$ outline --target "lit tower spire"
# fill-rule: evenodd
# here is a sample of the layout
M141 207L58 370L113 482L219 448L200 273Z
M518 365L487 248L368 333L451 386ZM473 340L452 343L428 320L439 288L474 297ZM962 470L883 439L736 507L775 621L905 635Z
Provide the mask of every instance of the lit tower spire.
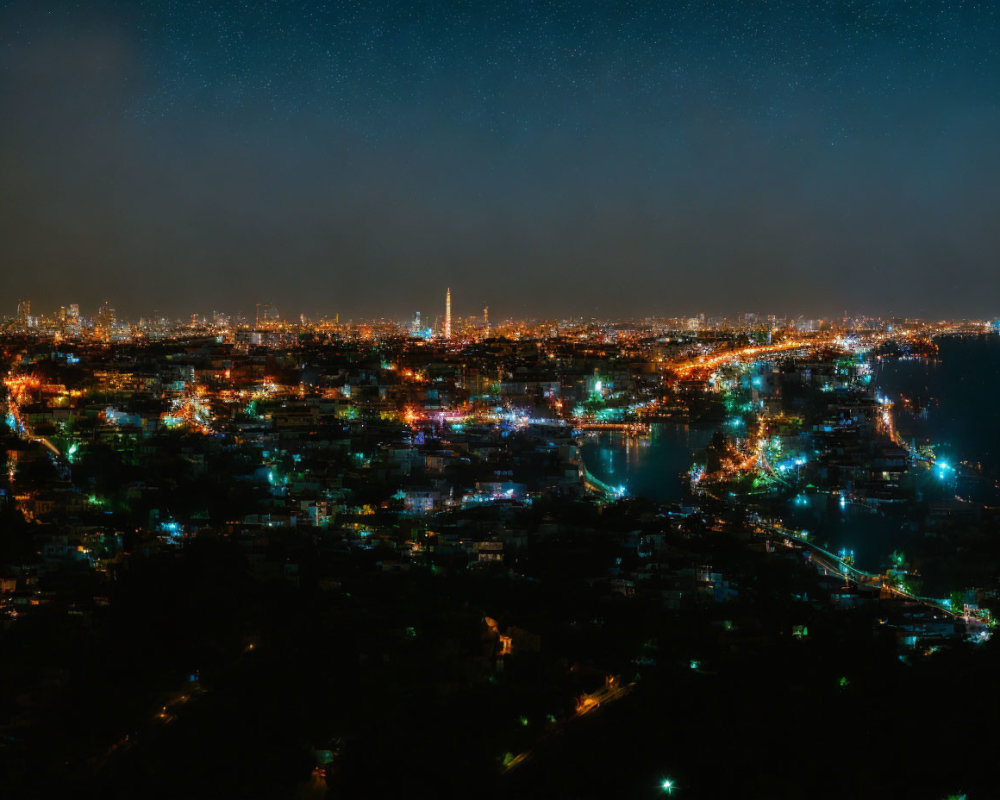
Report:
M451 299L450 286L446 292L446 303L444 329L444 337L446 340L451 338L452 326Z

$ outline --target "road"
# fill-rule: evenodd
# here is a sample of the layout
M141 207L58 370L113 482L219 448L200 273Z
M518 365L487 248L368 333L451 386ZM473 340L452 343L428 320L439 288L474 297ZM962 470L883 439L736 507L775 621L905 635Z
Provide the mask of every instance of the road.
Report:
M710 372L729 363L746 359L757 360L772 355L795 350L818 347L831 344L835 338L831 336L787 340L767 345L758 345L726 350L672 362L668 366L676 374L684 378L697 373Z
M883 576L860 570L806 538L799 532L793 531L780 524L758 521L756 524L758 532L773 535L787 541L791 541L803 546L811 552L813 563L827 574L834 574L844 579L849 585L877 586L883 591L898 598L914 602L969 625L986 627L985 623L973 617L968 617L955 611L938 599L917 596L895 586L885 580Z
M562 730L564 726L596 711L602 707L626 696L632 691L636 684L632 682L623 685L616 681L613 685L603 687L595 692L583 696L578 703L576 712L571 716L553 725L537 743L533 749L518 754L504 766L503 773L509 773L530 759L543 743Z

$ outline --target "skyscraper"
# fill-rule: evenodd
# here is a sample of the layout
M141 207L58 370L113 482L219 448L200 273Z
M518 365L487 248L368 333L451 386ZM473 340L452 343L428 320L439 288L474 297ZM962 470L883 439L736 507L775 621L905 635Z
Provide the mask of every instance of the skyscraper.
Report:
M444 329L444 338L447 340L451 338L452 326L451 299L450 286L446 293L446 303Z
M110 305L110 301L106 298L99 310L96 319L101 328L107 328L113 326L116 320L115 310Z
M484 335L488 337L490 333L490 329L488 311L488 306L485 306L483 310L484 330Z

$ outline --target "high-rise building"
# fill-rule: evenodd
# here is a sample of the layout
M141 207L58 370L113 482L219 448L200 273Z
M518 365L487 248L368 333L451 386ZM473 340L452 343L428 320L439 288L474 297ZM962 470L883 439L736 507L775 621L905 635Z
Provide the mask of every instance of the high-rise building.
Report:
M450 286L446 293L446 303L444 329L444 337L447 341L451 338L452 328L452 322L451 299Z
M490 328L488 312L488 306L485 306L483 310L484 329L485 335L488 337L490 333Z
M101 328L106 328L113 326L116 320L115 310L110 305L110 301L106 299L100 308L97 317L97 321Z
M256 318L255 325L275 323L280 321L280 315L278 310L272 302L256 304Z
M73 321L78 320L80 315L79 304L75 303L71 303L68 307L68 317Z
M31 304L30 300L19 300L17 308L17 316L19 321L22 325L27 326L31 315Z
M421 331L421 315L420 311L416 311L414 317L411 328L411 332L414 336L418 336Z

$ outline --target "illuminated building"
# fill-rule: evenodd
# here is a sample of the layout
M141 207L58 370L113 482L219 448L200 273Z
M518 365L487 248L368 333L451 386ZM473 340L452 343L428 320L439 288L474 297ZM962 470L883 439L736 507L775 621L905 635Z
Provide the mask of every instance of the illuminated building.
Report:
M450 287L446 290L446 303L444 327L444 338L447 340L451 338L452 324L451 298Z
M263 323L267 323L272 324L280 321L280 315L277 309L271 301L263 304L257 304L256 309L256 325L259 326Z
M107 328L113 325L116 318L114 309L110 307L110 301L106 299L100 308L97 317L98 324L103 328Z
M485 306L483 310L483 315L485 336L489 336L490 331L488 311L488 306Z

